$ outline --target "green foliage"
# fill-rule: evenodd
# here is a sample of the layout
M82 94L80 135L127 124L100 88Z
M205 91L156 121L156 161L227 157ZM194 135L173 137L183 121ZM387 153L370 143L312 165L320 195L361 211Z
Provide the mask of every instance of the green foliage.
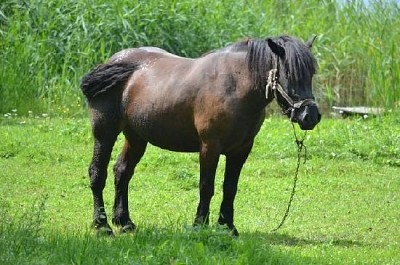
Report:
M200 0L164 1L118 0L114 1L94 0L77 1L73 0L23 0L2 0L0 10L0 56L2 60L0 67L0 114L17 108L24 116L29 110L37 112L50 112L68 116L81 114L85 104L79 89L79 80L85 73L117 51L124 48L142 46L157 46L182 56L196 57L203 53L247 37L263 38L267 36L285 34L295 35L305 40L315 33L318 37L314 49L320 68L315 84L315 92L321 105L325 108L335 104L367 104L394 108L400 99L400 68L399 64L400 50L398 43L400 39L399 31L394 29L400 28L399 4L394 1L373 1L367 6L361 1L350 1L340 4L336 1L248 1L244 0L226 1L206 1Z
M364 120L356 118L342 120L324 119L315 130L307 133L306 141L308 160L300 169L298 186L290 214L283 228L274 234L269 231L280 222L290 194L297 154L291 124L285 119L270 117L266 119L256 140L253 151L243 169L235 205L235 222L241 234L236 240L215 225L221 197L224 162L223 156L217 171L215 196L211 205L211 226L207 229L193 232L191 225L198 200L198 154L171 153L150 145L136 171L129 188L130 212L139 229L134 234L117 234L114 238L98 238L90 228L92 201L87 172L92 150L92 140L88 119L57 118L31 112L29 117L20 117L16 111L0 118L0 227L0 264L395 264L399 259L398 246L400 169L400 116L396 113ZM106 210L110 218L114 194L112 168L124 139L118 138L109 168L109 178L104 192Z
M41 236L41 232L43 219L43 215L45 200L42 200L39 205L34 205L29 209L17 217L11 217L8 211L8 207L0 203L0 216L1 220L0 227L0 250L1 248L0 261L3 264L12 264L17 263L16 261L21 264L23 263L27 264L32 262L32 257L41 254L35 246L39 245L43 239Z

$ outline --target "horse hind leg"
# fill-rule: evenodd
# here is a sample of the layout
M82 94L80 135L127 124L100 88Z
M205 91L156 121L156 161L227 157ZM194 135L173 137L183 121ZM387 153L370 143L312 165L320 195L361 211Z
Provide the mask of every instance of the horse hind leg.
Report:
M130 181L132 177L136 166L142 157L145 151L147 145L146 141L137 138L129 141L126 139L123 149L117 160L117 161L114 167L114 172L115 178L114 182L115 186L115 199L113 211L113 224L120 227L122 232L130 232L135 230L136 226L131 220L129 212L128 201L128 186Z
M93 213L93 225L99 232L103 232L107 235L111 235L113 234L112 230L107 221L107 217L104 205L103 192L106 183L107 175L107 170L111 155L112 150L120 130L112 117L106 118L103 112L102 114L92 111L92 130L94 138L94 147L92 160L89 167L90 187L92 191L94 208Z

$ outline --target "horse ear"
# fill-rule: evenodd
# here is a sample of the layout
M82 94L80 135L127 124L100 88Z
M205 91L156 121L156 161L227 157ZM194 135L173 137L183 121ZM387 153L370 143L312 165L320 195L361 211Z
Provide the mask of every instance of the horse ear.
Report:
M318 35L315 35L309 39L305 44L309 49L311 49L314 41L315 41L315 40L317 36Z
M273 52L274 53L278 55L280 57L284 57L285 53L285 51L283 47L273 41L272 39L268 38L267 41L270 48Z

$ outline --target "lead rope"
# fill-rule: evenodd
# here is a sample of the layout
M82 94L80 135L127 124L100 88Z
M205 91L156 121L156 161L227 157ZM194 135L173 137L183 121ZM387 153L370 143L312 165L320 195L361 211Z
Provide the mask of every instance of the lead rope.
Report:
M303 136L302 139L299 139L296 133L295 127L293 122L292 121L292 125L295 138L295 142L297 145L297 152L298 150L297 157L297 164L293 183L293 187L291 193L285 213L279 225L275 228L271 230L271 232L275 232L280 229L283 225L289 214L291 205L294 198L295 193L297 184L299 168L300 168L301 160L303 151L304 149L304 159L303 164L305 164L307 159L307 150L305 144L304 146L304 141L306 137L307 131L305 131Z

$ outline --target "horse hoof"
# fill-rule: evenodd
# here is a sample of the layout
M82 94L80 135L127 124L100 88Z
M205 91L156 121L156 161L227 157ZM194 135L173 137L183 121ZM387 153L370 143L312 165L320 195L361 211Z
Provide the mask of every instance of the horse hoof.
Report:
M196 228L201 227L199 228L207 227L209 224L209 214L205 215L207 216L196 216L196 217L193 223L193 227L198 227Z
M206 224L203 224L193 223L191 229L191 231L196 233L198 232L205 231L210 227Z
M239 233L237 229L235 228L237 227L233 227L233 229L230 229L232 237L233 236L234 237L238 237L239 235Z
M228 233L232 236L234 237L238 237L239 236L239 232L238 231L234 225L220 224L217 225L218 229L219 230L226 231Z
M121 232L124 233L130 233L135 231L136 230L136 226L133 222L129 221L128 221L126 225L125 223L125 225L121 227Z
M108 224L106 226L96 227L95 227L97 231L97 236L100 237L110 237L114 236L113 230L111 228Z

